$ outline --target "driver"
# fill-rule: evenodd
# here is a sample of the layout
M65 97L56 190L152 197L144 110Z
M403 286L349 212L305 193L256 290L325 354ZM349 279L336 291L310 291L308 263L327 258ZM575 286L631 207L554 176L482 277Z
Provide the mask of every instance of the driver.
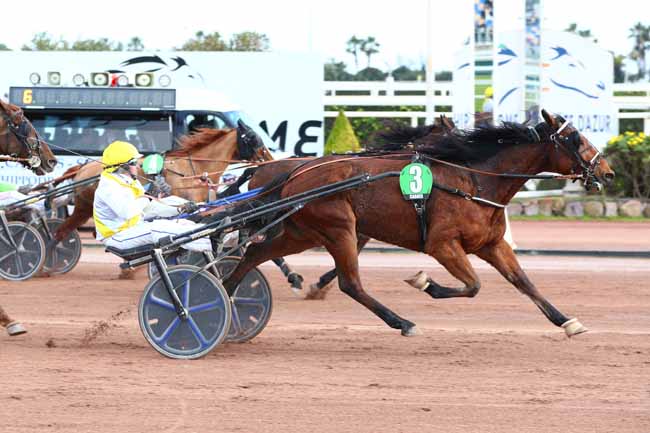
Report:
M137 159L142 156L133 144L123 141L114 141L103 151L102 163L105 167L101 175L94 199L93 214L97 232L97 239L109 246L122 250L152 243L165 236L179 234L202 226L186 219L172 220L162 219L151 221L145 221L144 217L168 216L171 207L177 215L179 206L188 201L172 196L162 200L171 205L163 205L157 200L152 201L150 197L144 194L144 188L136 178L138 172ZM194 251L211 251L211 244L209 238L203 238L184 244L183 248Z

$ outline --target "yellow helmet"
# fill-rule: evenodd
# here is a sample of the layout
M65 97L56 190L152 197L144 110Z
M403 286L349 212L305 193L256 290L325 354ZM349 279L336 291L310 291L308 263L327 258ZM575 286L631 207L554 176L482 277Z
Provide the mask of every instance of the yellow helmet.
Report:
M493 97L493 90L492 86L488 86L485 90L484 92L484 96L487 98Z
M134 159L136 159L142 156L134 145L130 143L122 141L114 141L104 149L102 157L102 162L109 171L113 171L118 165L126 163Z

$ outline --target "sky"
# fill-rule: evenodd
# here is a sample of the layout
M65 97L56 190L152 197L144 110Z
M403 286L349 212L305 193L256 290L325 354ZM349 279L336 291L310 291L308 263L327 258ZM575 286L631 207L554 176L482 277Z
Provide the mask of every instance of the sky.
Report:
M60 2L31 0L28 12L15 10L13 18L6 15L0 28L0 41L14 50L29 42L35 33L43 31L69 41L102 37L125 42L137 34L148 49L167 50L181 45L199 30L206 32L218 31L227 39L231 34L243 31L254 31L268 35L274 51L312 51L321 55L324 60L334 59L346 62L354 73L354 58L345 51L347 40L353 35L362 38L373 36L380 44L380 52L372 58L371 65L386 70L402 65L416 67L425 63L428 49L427 38L431 35L435 70L452 69L453 55L463 41L465 24L471 25L472 0L403 0L399 2L382 0L231 0L227 2L216 0L197 0L170 3L146 0L113 0L106 2L69 0ZM619 54L627 54L631 49L629 30L640 18L650 25L650 2L646 0L619 0L608 9L602 7L613 3L590 0L542 0L543 28L562 31L572 22L577 22L580 29L591 29L601 47ZM495 0L496 15L499 7L511 10L510 5L524 0ZM429 21L427 5L430 1L432 13ZM365 56L359 60L361 68L366 65ZM428 29L427 21L434 24Z

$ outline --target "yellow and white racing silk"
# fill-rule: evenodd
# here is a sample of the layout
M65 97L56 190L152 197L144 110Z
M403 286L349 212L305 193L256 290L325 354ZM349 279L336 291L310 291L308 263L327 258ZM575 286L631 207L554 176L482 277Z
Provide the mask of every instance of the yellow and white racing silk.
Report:
M144 189L140 182L125 175L104 171L101 176L99 184L95 193L93 209L93 216L97 232L97 239L102 240L112 237L113 235L138 224L142 218L143 209L149 204L149 199L144 196Z

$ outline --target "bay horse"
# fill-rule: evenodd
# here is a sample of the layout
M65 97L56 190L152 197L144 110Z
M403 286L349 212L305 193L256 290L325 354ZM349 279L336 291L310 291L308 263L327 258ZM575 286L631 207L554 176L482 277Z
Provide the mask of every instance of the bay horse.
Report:
M44 140L43 141L36 130L19 107L5 102L0 99L0 161L15 161L32 171L37 175L44 175L51 172L58 161ZM26 332L25 328L18 322L14 321L0 305L0 325L6 328L10 336L20 335Z
M454 122L442 114L432 125L413 127L397 124L392 125L388 130L378 133L373 144L368 148L372 149L381 145L382 150L396 150L420 145L425 140L430 140L434 137L457 132ZM252 177L249 183L249 189L261 187L269 183L279 175L290 172L305 164L305 160L288 158L268 165L251 169ZM320 276L317 282L310 285L305 294L305 299L324 299L337 275L336 267ZM359 254L371 238L357 231L357 249Z
M541 171L580 176L587 186L613 181L614 173L595 147L566 120L542 110L544 121L534 127L508 123L498 127L486 126L463 133L435 137L411 151L394 151L384 155L370 153L365 157L331 156L314 160L277 182L276 194L267 194L263 199L269 201L293 195L358 175L397 172L410 163L416 152L430 167L438 187L433 189L425 207L428 228L423 245L414 205L404 200L396 178L385 178L355 190L342 192L310 202L283 222L278 234L248 248L242 261L224 281L224 286L230 295L250 269L272 258L298 253L322 245L335 260L340 289L374 313L389 326L407 337L418 333L415 324L399 316L365 292L360 278L357 252L358 232L382 241L430 255L465 286L461 288L441 286L421 271L406 282L434 298L475 297L482 285L467 256L473 253L490 264L521 292L529 297L553 324L562 328L569 337L588 330L575 318L570 319L548 302L522 270L512 249L503 238L505 230L504 207L528 179Z

